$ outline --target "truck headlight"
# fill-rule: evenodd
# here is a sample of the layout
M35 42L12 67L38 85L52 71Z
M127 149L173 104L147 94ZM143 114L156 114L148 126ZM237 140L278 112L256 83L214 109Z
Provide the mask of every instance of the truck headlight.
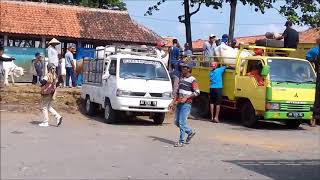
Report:
M280 105L277 103L267 103L266 105L266 109L271 110L279 110L280 109Z
M164 92L162 95L163 98L170 99L172 98L172 92Z
M131 91L121 90L122 89L117 89L116 95L119 96L130 96L131 95Z

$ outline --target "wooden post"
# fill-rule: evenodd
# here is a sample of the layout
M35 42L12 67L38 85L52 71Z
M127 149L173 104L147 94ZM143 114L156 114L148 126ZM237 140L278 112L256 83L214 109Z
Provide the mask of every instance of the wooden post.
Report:
M230 5L231 8L230 13L230 17L229 32L229 42L232 42L234 38L235 21L236 12L237 0L231 0Z
M41 48L46 48L46 41L45 37L41 37Z
M4 44L2 45L7 46L8 46L8 35L6 33L4 36Z

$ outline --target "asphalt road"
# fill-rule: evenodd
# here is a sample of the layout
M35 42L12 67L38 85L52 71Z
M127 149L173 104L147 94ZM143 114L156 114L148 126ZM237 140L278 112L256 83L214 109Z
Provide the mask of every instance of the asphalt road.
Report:
M163 126L156 126L150 121L143 120L131 121L126 121L113 125L103 123L101 117L90 118L80 114L63 114L65 119L61 127L51 126L47 128L38 127L37 125L41 119L37 114L1 111L1 179L15 178L32 179L156 179L279 179L318 179L320 175L320 127L312 128L306 125L297 130L288 130L283 125L264 123L260 129L248 129L233 121L225 121L219 124L215 124L202 120L189 120L191 127L195 129L197 133L190 145L180 148L174 148L173 144L178 138L178 129L172 124L172 119L168 118Z

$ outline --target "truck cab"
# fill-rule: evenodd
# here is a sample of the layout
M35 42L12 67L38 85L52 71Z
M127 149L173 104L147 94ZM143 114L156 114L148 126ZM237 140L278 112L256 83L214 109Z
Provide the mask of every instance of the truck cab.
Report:
M223 95L224 99L222 105L225 108L232 109L241 114L241 120L243 124L248 127L254 127L258 120L277 121L283 121L289 128L297 128L302 123L312 119L312 109L315 98L316 76L311 64L307 60L282 56L273 56L269 53L262 56L251 56L244 58L237 57L235 65L231 68L227 69L223 76ZM208 74L211 69L203 67L198 67L194 75L199 81L202 97L199 101L203 102L208 95L209 89L209 79ZM254 48L261 48L266 51L270 50L277 51L286 51L287 49L279 48L251 47Z
M94 114L94 111L98 106L104 110L104 115L106 123L113 123L117 121L120 116L123 117L142 115L147 115L154 120L155 124L162 124L172 98L172 87L168 72L161 60L144 53L135 53L130 51L120 52L110 54L101 59L95 59L84 62L84 80L82 88L82 97L86 100L85 107L87 114ZM89 76L95 76L91 78L91 80ZM102 54L108 54L107 52Z

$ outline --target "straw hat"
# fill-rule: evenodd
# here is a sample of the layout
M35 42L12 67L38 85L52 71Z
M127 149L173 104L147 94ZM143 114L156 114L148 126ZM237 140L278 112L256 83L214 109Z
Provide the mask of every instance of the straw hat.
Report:
M59 42L56 38L54 38L50 41L49 42L48 44L60 44L60 40Z

